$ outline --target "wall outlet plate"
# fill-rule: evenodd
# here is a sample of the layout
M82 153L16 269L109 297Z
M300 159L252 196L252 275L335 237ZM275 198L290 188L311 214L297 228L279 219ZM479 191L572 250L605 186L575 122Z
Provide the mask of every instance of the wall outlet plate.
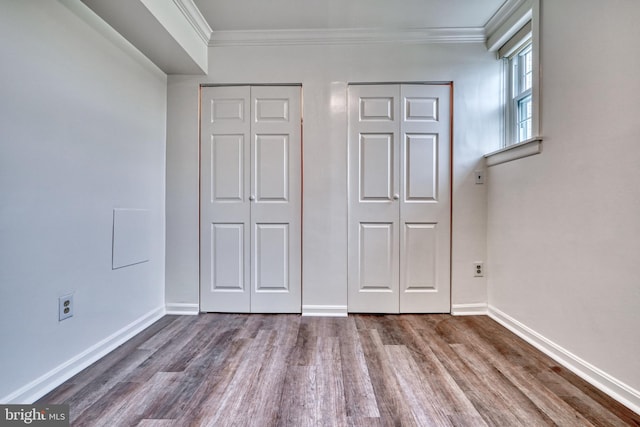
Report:
M474 277L483 277L484 275L484 266L483 262L476 262L473 264L474 268Z
M73 316L73 294L69 294L61 297L59 297L59 321L64 320Z

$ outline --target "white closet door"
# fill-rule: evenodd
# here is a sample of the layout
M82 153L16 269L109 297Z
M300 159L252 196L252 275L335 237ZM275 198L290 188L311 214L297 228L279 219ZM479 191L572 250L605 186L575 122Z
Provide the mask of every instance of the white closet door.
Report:
M249 267L250 247L250 145L250 86L242 87L202 87L201 134L201 178L200 253L201 311L250 312L250 271Z
M348 159L349 167L348 295L348 308L350 312L399 313L399 195L400 187L398 161L400 154L399 127L399 104L400 90L398 85L351 85L348 93L349 123Z
M450 85L351 85L349 89L349 166L348 307L350 312L405 313L450 312Z
M208 87L202 89L201 136L201 310L219 312L256 312L301 313L301 90L299 86L237 87Z
M401 172L400 235L400 313L433 313L450 311L450 112L450 85L401 85L401 131L400 166Z
M251 135L251 246L251 312L301 313L301 88L293 86L258 86L251 89L252 114Z

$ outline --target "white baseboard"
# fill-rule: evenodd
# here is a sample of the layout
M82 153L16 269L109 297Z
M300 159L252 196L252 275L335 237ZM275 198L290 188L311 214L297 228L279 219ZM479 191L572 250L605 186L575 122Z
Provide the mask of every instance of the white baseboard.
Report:
M198 315L200 310L199 309L199 304L195 303L196 304L188 303L166 303L166 314L171 315Z
M302 316L330 317L348 317L347 306L339 305L302 305Z
M573 354L559 345L553 342L496 308L489 305L488 313L490 317L574 373L640 415L640 391L636 390Z
M488 311L487 304L485 303L475 303L473 304L452 304L451 314L456 316L473 315L487 315Z
M55 388L133 337L165 315L165 307L159 307L142 316L121 329L55 368L5 397L1 398L0 402L11 404L31 404Z

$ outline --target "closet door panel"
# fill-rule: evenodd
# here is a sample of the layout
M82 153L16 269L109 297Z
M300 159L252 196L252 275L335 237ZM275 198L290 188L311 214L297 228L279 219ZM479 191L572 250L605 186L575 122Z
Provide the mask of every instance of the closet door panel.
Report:
M429 313L450 312L450 125L450 85L401 85L402 112L401 135L403 142L401 149L402 169L401 179L400 224L403 231L400 240L400 311L407 313Z
M400 152L399 127L399 87L395 85L350 85L348 91L348 104L349 223L348 242L348 311L355 312L394 313L399 312L399 206L399 156Z
M301 313L301 307L301 88L297 86L256 86L251 88L251 103L253 107L251 115L251 138L253 147L251 154L251 227L253 231L251 239L251 312Z
M200 278L201 311L224 312L250 312L249 262L250 238L249 172L250 134L250 87L202 87L201 136L201 187L200 210Z

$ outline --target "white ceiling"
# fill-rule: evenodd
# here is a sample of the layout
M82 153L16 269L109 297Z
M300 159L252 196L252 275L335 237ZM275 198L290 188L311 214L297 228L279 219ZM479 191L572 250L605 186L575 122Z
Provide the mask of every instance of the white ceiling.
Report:
M365 28L376 29L405 29L483 27L506 0L193 0L214 31L279 30L307 29L311 30Z

